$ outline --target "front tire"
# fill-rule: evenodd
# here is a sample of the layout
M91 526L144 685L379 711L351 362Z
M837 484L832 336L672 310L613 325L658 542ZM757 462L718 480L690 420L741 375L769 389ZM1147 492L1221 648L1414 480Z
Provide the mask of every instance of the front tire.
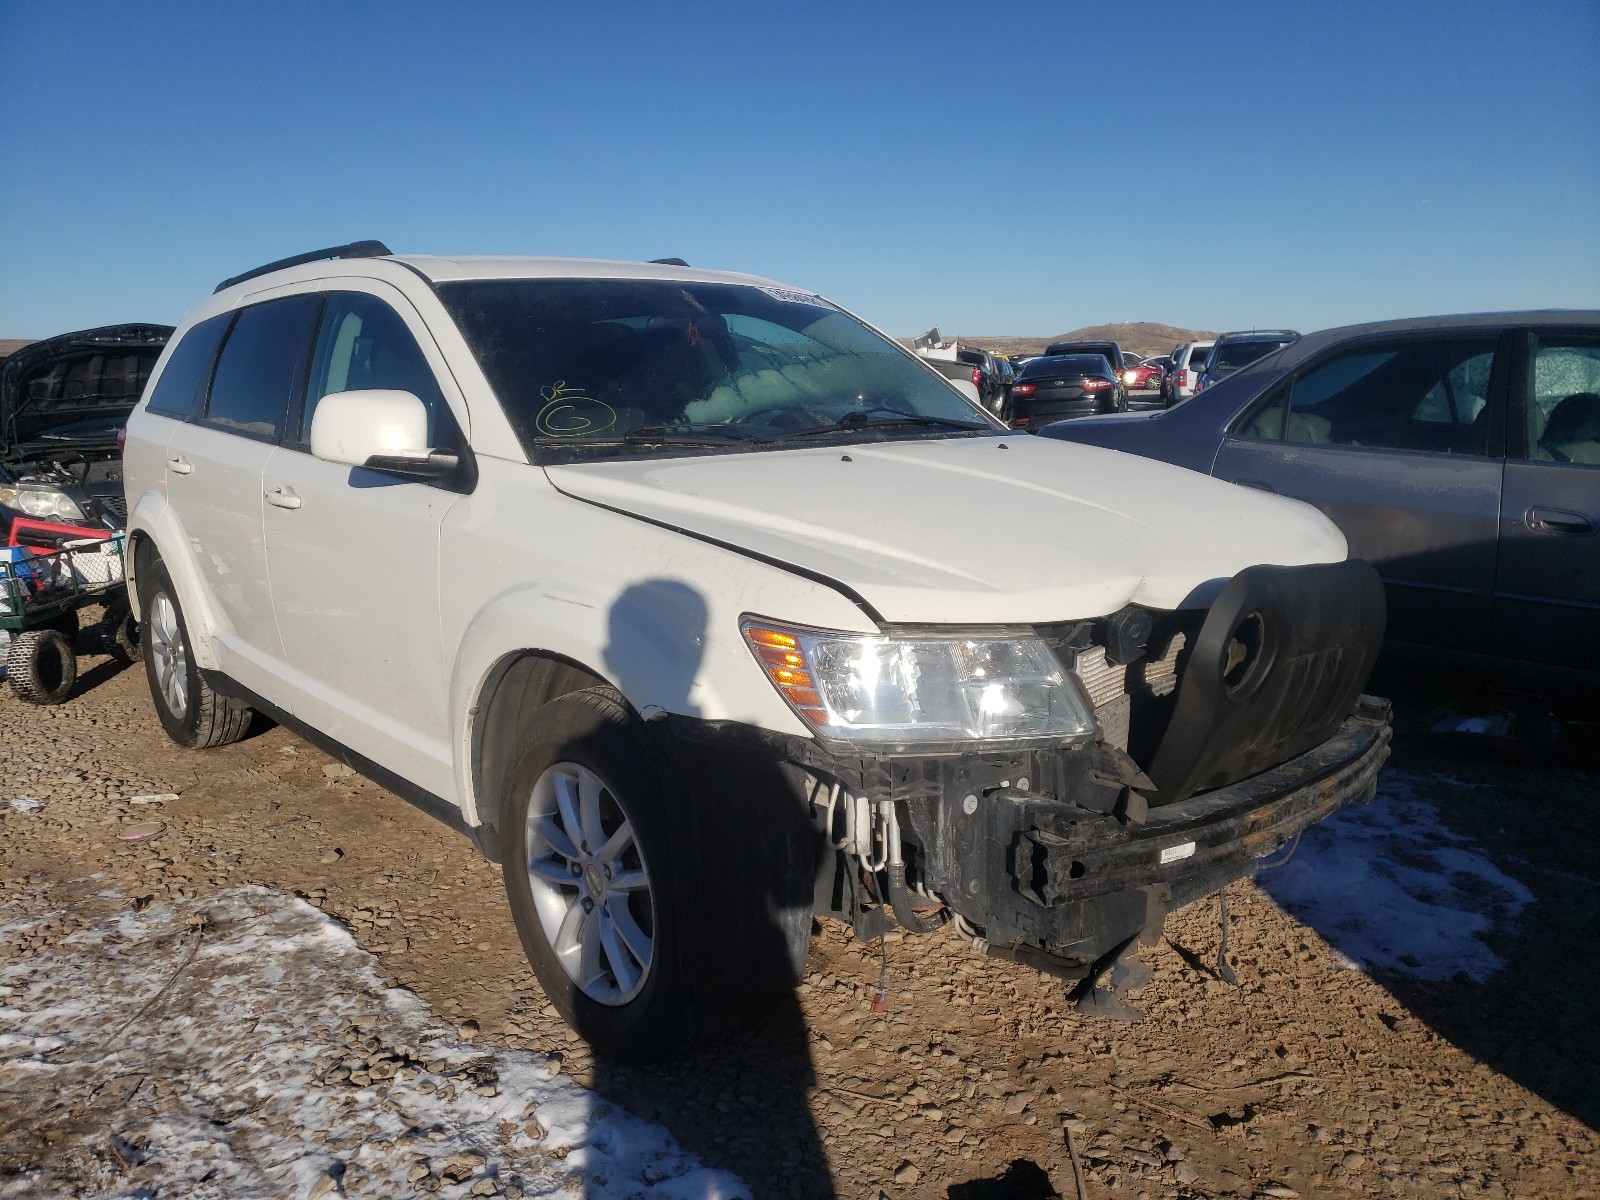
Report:
M767 752L666 741L668 735L646 726L613 688L600 686L554 698L528 718L526 745L507 773L499 810L504 877L512 914L527 956L548 998L572 1027L602 1055L636 1061L666 1057L749 1013L764 996L794 987L803 976L811 934L818 847L797 782Z
M668 773L637 719L610 688L591 688L551 700L533 716L533 739L511 766L502 798L503 872L512 915L529 962L548 998L570 1025L599 1052L621 1059L639 1060L669 1054L682 1045L693 1024L693 991L685 977L682 861L686 829L676 828L664 785Z
M153 561L139 576L139 592L145 620L142 626L142 655L154 705L166 734L181 746L198 749L220 747L240 740L249 728L253 711L228 701L204 682L191 651L187 627L168 572L160 561Z

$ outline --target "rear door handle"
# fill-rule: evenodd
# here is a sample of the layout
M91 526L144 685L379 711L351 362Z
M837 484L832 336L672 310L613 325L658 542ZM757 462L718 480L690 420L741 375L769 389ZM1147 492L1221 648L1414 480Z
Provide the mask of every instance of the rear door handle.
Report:
M169 458L167 464L169 469L175 473L186 475L192 472L194 466L181 456Z
M295 493L292 488L278 487L266 489L265 496L268 503L280 508L293 510L302 507L302 498Z
M1594 526L1590 519L1579 513L1555 508L1533 507L1528 510L1525 516L1525 522L1530 529L1536 532L1546 532L1571 535L1585 535L1594 532Z
M1233 481L1238 485L1275 494L1277 494L1276 489L1266 481L1254 479L1238 479Z

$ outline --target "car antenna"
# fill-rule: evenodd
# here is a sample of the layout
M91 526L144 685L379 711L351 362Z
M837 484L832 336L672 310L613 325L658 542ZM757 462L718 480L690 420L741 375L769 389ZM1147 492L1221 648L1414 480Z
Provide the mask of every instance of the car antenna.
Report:
M684 259L676 257L668 257L649 260L650 263L660 265L666 265L682 267L689 267L689 264Z

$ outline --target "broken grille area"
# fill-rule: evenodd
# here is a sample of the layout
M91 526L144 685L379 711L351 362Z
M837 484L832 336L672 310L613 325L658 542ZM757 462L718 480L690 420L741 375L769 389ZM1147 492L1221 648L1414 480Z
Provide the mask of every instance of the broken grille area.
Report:
M1126 752L1141 768L1147 768L1164 737L1176 704L1177 692L1198 633L1207 615L1206 611L1152 612L1131 607L1104 619L1035 627L1062 663L1078 677L1096 713L1106 744ZM1115 662L1116 628L1131 614L1148 620L1141 650L1137 642L1123 651L1132 661Z
M1171 696L1177 688L1180 661L1188 643L1183 631L1178 631L1165 641L1158 658L1145 657L1126 664L1109 663L1103 646L1092 646L1077 653L1072 665L1091 701L1107 742L1125 751L1129 751L1136 697L1160 702Z

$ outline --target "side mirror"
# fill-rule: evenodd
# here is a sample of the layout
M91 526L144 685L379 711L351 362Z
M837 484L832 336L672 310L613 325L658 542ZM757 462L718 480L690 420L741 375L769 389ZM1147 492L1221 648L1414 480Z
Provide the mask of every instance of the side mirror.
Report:
M405 390L347 390L322 397L314 410L311 431L311 452L315 458L334 463L383 471L409 479L430 480L446 478L459 470L460 456L453 451L428 447L428 415L422 400Z

